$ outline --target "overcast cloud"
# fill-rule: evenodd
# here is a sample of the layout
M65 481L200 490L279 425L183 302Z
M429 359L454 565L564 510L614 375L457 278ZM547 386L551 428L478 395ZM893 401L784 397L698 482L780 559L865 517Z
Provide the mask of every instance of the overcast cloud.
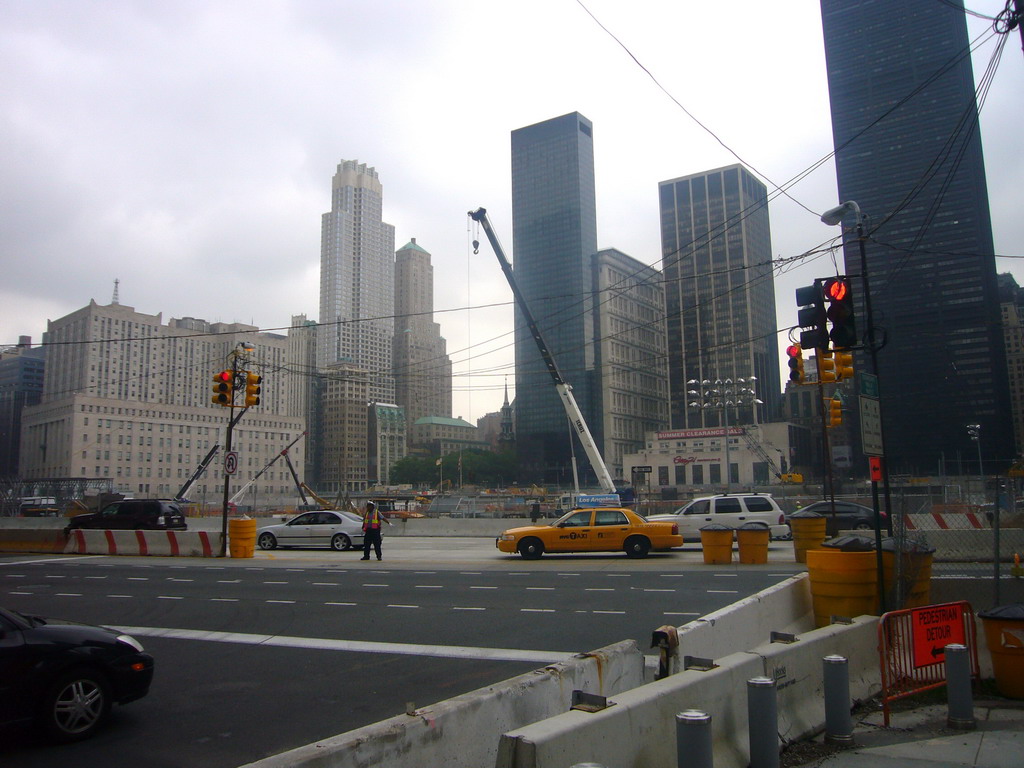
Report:
M413 237L434 256L435 306L457 372L454 415L474 419L500 406L504 376L512 373L510 292L489 249L472 255L466 211L484 205L511 252L510 130L578 109L594 122L599 242L657 266L660 258L657 182L736 162L736 158L682 112L574 0L518 0L512 4L468 0L248 0L2 0L0 12L0 344L14 343L22 333L39 342L47 323L94 300L106 305L119 278L121 302L140 312L284 328L294 313L318 319L320 215L330 207L330 180L341 158L374 165L384 186L385 220L394 225L399 248ZM626 45L660 83L770 185L787 181L832 151L818 0L708 2L698 0L585 0L586 7ZM1015 31L981 116L997 254L1024 255L1024 222L1016 200L1024 170L1019 144L1024 57ZM771 206L773 252L794 257L836 234L798 205L781 196ZM781 328L794 323L793 288L828 273L832 266L819 261L789 269L775 280ZM834 167L829 162L790 192L813 212L836 205ZM990 16L1003 8L1003 0L968 0L969 8ZM976 80L996 47L991 39L974 54ZM998 267L1024 281L1021 259L1000 258ZM971 19L971 37L983 35L989 24ZM500 308L460 310L505 302Z

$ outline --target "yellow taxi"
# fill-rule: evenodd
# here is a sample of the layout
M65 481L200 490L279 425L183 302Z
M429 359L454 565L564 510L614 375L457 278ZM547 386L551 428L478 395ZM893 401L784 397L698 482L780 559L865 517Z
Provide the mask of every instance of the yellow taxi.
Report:
M629 557L644 557L652 550L664 550L683 546L683 538L679 533L677 524L669 522L651 522L629 509L614 507L576 508L551 524L526 526L505 530L496 540L496 546L500 551L511 554L518 552L524 559L537 559L544 553L624 551Z

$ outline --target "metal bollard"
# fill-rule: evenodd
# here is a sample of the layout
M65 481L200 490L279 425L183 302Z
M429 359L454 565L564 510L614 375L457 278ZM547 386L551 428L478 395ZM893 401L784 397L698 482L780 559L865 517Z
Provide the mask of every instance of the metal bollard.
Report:
M853 729L849 683L848 659L840 655L830 655L823 658L823 676L825 707L825 742L850 746L853 742Z
M757 677L747 680L747 702L750 757L750 768L779 768L780 760L777 708L777 693L775 679L768 677Z
M947 723L950 728L961 730L972 730L977 728L973 710L973 699L969 652L964 644L951 644L944 647L945 655L948 707Z
M677 768L713 768L712 738L711 723L712 719L710 715L700 710L690 709L676 714Z

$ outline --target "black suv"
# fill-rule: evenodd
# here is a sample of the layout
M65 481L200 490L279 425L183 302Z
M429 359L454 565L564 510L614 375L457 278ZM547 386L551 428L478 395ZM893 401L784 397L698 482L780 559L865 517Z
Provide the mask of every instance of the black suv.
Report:
M171 500L149 499L125 499L109 504L97 513L81 514L70 519L66 531L77 529L123 529L186 530L187 526L184 514L178 502Z

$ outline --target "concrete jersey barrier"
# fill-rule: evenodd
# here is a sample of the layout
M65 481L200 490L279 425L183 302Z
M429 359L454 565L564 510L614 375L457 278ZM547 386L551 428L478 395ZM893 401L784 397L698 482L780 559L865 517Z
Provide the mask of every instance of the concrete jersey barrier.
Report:
M876 693L880 686L875 637L878 619L863 616L850 625L835 625L810 631L792 643L769 643L716 660L717 666L707 671L688 670L612 697L607 708L596 712L572 710L502 735L495 768L546 768L590 761L619 768L676 768L675 714L688 709L701 709L712 716L713 761L716 768L746 768L750 763L746 699L746 680L763 675L776 679L780 739L787 744L819 731L824 722L822 657L840 653L849 659L851 697L862 700Z
M624 641L433 705L249 764L241 768L365 768L370 765L391 768L422 768L426 766L463 766L478 768L495 765L499 734L568 710L573 689L608 696L642 685L645 677L644 658L633 641Z

